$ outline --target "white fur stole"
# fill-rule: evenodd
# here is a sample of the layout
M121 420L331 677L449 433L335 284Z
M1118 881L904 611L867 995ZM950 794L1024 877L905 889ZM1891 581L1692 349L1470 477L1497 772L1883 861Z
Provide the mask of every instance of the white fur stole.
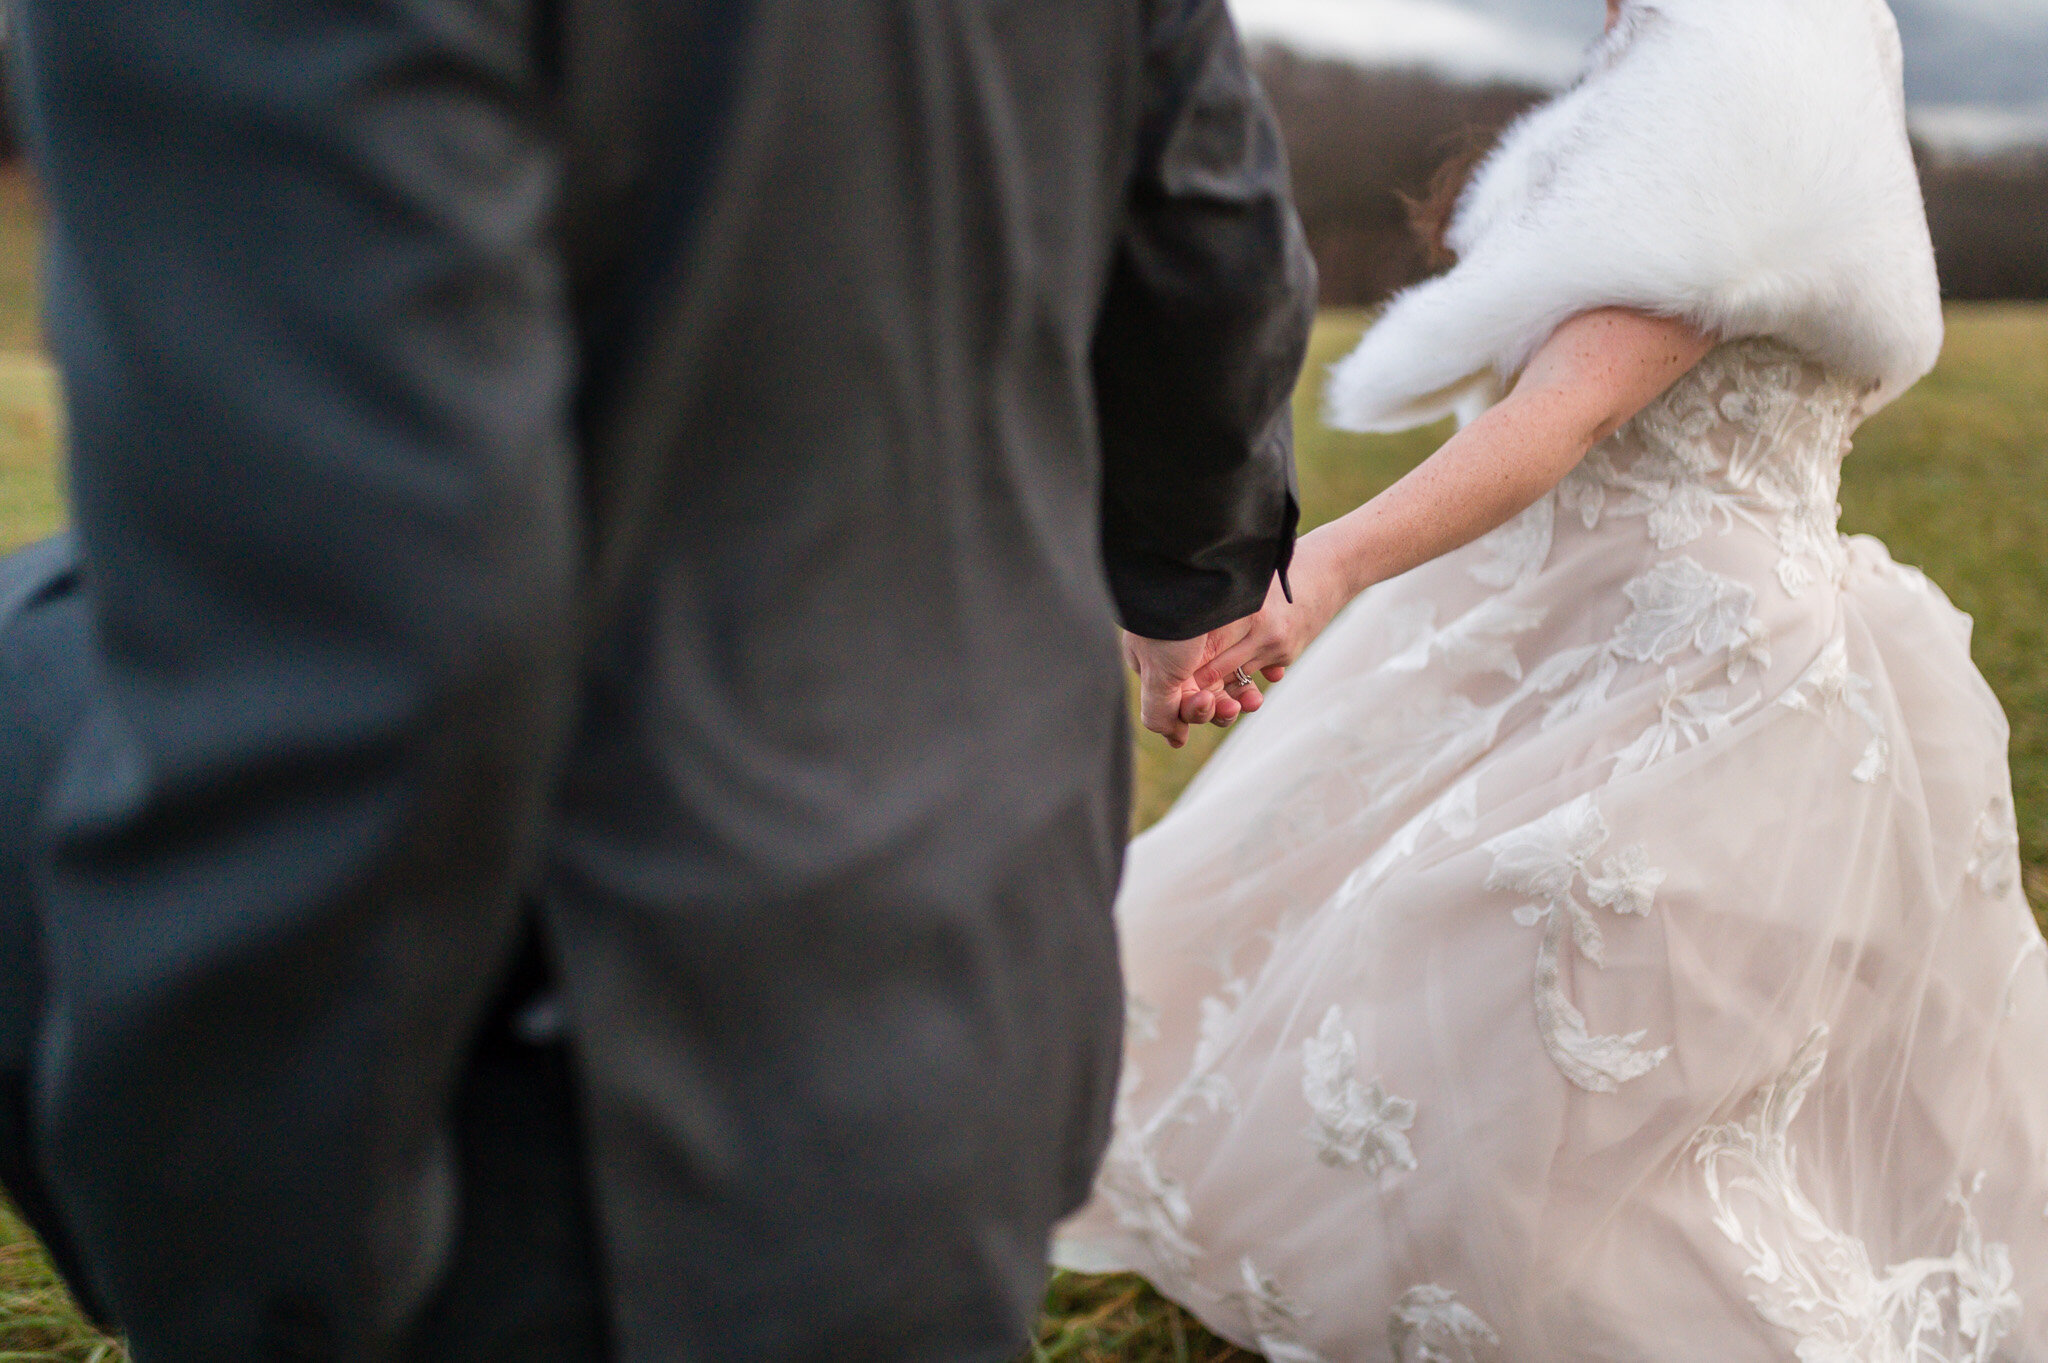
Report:
M1616 305L1683 319L1724 340L1771 335L1871 391L1866 413L1887 403L1932 368L1943 340L1939 293L1925 211L1906 133L1898 31L1884 0L1628 0L1616 28L1594 50L1579 84L1514 123L1462 196L1448 238L1460 261L1451 271L1399 294L1349 357L1332 368L1326 400L1331 424L1350 430L1397 430L1491 405L1560 323L1593 308Z

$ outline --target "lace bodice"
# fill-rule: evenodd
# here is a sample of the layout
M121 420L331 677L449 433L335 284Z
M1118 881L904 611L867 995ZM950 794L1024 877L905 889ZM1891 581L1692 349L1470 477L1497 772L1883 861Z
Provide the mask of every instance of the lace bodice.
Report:
M1752 339L1723 344L1655 402L1593 451L1557 489L1560 518L1576 517L1590 531L1611 517L1642 517L1658 550L1669 552L1694 543L1712 530L1750 529L1773 537L1779 550L1778 577L1786 592L1796 597L1818 581L1839 582L1847 562L1837 529L1840 468L1866 394L1771 339Z

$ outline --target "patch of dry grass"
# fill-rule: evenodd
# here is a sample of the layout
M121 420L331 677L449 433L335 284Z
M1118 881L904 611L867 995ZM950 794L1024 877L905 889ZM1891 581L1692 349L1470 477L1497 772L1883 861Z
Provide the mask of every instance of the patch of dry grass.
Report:
M126 1354L117 1343L100 1336L81 1315L25 1227L9 1209L0 1204L0 1363L125 1363Z

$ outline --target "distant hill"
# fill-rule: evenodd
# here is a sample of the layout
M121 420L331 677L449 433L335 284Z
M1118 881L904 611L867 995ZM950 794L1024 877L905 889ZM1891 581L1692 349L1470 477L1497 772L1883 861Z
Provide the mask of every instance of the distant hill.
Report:
M1425 250L1410 229L1402 195L1421 197L1439 165L1475 142L1488 143L1519 113L1547 96L1542 89L1511 83L1465 84L1419 68L1370 68L1299 56L1281 46L1256 47L1253 64L1280 118L1292 165L1298 202L1322 275L1323 301L1330 305L1368 305L1431 273ZM1918 151L1944 293L1954 299L2048 299L2048 148L2023 148L1980 157L1919 147Z

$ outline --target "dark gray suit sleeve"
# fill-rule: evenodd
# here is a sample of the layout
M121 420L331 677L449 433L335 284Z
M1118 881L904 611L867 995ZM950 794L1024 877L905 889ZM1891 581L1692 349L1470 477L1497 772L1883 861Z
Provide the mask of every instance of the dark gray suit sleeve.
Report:
M577 561L570 330L552 235L559 169L532 0L226 0L197 6L110 0L22 0L24 103L51 207L47 315L68 388L75 514L104 684L71 743L45 813L51 991L38 1099L44 1155L63 1214L109 1303L147 1360L367 1356L413 1309L439 1263L451 1204L443 1125L450 1076L519 926L515 900L571 689Z
M1297 514L1289 401L1314 319L1315 274L1291 200L1283 148L1271 110L1247 69L1223 0L1159 0L1147 56L1140 148L1126 222L1095 342L1094 365L1104 458L1103 541L1112 587L1127 629L1152 638L1186 639L1254 612L1291 556Z

